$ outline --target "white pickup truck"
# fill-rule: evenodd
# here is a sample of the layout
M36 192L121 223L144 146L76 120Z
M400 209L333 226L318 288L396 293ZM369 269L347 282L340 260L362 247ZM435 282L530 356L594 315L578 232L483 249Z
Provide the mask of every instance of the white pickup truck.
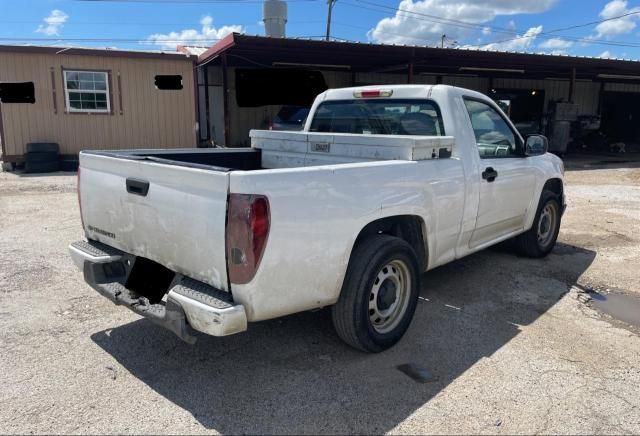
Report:
M336 332L347 343L363 351L378 352L395 344L408 329L418 301L421 273L512 237L522 254L538 258L548 254L555 244L564 207L562 160L548 153L546 138L535 134L523 139L505 115L492 100L478 92L442 85L398 85L327 90L316 98L302 132L252 131L251 149L218 149L87 151L80 154L78 193L85 240L71 244L70 252L89 285L104 296L169 329L189 343L195 342L194 330L218 337L245 331L249 323L330 306Z

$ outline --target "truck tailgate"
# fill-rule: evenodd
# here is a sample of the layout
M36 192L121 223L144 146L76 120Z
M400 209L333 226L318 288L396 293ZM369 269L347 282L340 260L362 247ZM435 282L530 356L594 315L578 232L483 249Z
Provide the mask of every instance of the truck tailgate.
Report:
M174 271L204 282L222 290L228 290L225 251L225 226L229 177L228 172L152 162L144 159L136 160L86 153L80 153L80 198L84 228L88 237L134 255L150 259Z

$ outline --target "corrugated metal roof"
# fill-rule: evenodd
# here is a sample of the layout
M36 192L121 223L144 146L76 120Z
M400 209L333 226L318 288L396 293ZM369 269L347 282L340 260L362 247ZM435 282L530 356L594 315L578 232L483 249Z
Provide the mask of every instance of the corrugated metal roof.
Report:
M574 55L563 53L555 53L540 51L526 51L502 50L475 48L462 45L462 46L443 48L446 50L451 50L477 52L482 52L510 54L537 55L570 58L604 60L624 61L633 62L640 62L640 59L594 56L578 55ZM369 46L404 47L408 48L431 49L442 49L439 47L422 45L400 44L392 44L365 42L340 38L332 38L329 43L346 44L344 43ZM324 37L296 37L276 38L255 34L256 35L240 34L234 35L257 38L304 41L317 42L327 42ZM215 47L218 43L211 46Z
M593 78L602 75L613 75L640 76L638 65L640 61L554 54L484 50L469 47L453 48L435 48L431 47L317 40L298 38L276 38L260 36L252 36L234 33L227 36L200 55L197 61L201 64L220 62L219 55L225 54L229 66L256 67L293 66L334 65L354 71L380 72L407 71L412 68L415 74L452 74L468 69L486 70L477 74L495 77L518 70L530 77L567 77L575 68L577 78Z
M180 44L177 48L177 51L184 53L186 53L192 55L199 56L206 52L209 48L210 47L194 46L180 46Z
M72 46L51 46L29 45L24 44L22 45L0 45L0 51L11 52L38 53L47 53L73 55L121 56L126 57L155 58L180 58L194 60L195 54L176 52L178 51L144 50L90 47Z

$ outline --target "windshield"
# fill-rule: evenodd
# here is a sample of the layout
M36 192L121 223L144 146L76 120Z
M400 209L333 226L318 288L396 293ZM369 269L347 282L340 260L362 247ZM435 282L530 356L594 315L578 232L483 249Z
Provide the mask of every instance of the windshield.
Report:
M310 131L315 132L349 133L357 134L415 135L426 136L441 136L445 134L440 110L435 102L428 100L397 100L360 100L328 101L319 105L314 116Z

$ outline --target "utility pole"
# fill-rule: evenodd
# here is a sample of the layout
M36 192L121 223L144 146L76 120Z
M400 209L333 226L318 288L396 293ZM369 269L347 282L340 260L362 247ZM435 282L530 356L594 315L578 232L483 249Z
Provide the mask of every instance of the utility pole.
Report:
M446 34L442 34L441 39L441 48L444 48L444 43L446 38Z
M327 0L328 8L327 24L326 33L326 40L329 41L330 39L331 22L333 6L337 0Z

